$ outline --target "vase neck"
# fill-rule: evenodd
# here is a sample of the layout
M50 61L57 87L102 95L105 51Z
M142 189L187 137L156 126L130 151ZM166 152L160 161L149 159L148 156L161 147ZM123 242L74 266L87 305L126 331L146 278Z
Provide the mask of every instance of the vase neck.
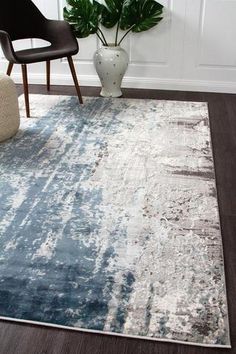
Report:
M108 43L108 45L103 45L104 48L115 49L120 48L120 46L119 45L115 45L115 43Z

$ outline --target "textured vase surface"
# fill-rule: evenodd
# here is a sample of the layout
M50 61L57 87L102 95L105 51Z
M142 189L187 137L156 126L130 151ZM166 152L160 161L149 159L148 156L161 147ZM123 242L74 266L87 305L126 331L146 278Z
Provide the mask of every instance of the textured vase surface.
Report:
M101 82L102 88L100 95L106 97L118 97L122 96L121 85L122 80L128 66L128 55L124 49L119 46L108 45L110 46L104 46L100 48L95 52L94 57L94 64L99 77Z

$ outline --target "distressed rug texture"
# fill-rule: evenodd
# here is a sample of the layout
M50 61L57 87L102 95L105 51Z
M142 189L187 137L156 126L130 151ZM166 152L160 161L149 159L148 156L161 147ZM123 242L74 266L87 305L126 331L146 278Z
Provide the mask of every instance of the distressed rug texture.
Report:
M80 106L76 97L31 95L30 100L33 119L22 119L20 131L15 137L0 145L0 318L32 322L68 328L149 339L217 347L230 347L222 246L209 126L207 103L127 99L85 98L84 106ZM19 102L24 111L23 97Z

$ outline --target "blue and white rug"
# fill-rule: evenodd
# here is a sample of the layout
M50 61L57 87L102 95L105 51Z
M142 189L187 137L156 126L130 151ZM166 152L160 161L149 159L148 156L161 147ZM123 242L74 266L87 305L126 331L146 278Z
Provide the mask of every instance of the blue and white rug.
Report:
M83 106L79 105L76 97L31 95L30 99L32 115L38 118L22 119L21 129L15 137L0 145L0 316L3 318L132 337L217 347L230 347L222 246L209 127L207 103L127 99L86 98ZM24 111L23 97L19 102Z

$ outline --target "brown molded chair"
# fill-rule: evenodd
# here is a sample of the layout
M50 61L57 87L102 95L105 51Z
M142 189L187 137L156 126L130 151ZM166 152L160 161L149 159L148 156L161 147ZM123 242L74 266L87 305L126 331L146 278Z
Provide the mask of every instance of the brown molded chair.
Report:
M1 0L0 11L0 41L4 55L9 62L7 74L10 75L14 64L21 64L22 70L24 90L27 117L30 117L27 69L27 64L46 61L47 85L47 89L50 90L50 60L67 57L77 93L80 103L83 103L81 94L72 58L72 55L77 54L79 50L77 41L73 33L70 25L65 21L50 20L44 17L31 0ZM26 39L28 38L37 38L45 40L52 44L46 47L37 48L15 51L11 42L20 39Z

